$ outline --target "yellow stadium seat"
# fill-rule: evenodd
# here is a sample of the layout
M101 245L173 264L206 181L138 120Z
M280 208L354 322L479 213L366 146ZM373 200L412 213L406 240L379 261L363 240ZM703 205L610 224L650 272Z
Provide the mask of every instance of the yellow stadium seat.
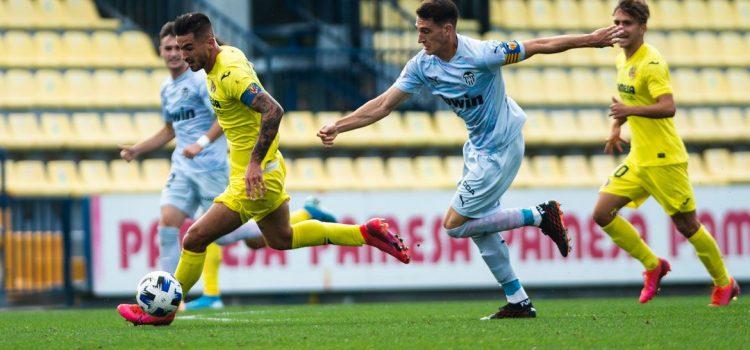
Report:
M511 185L514 188L527 188L535 186L535 175L532 171L529 164L530 162L528 158L524 157L520 166L517 174Z
M490 15L493 26L508 28L529 28L529 10L526 1L522 0L496 0L489 4L491 13Z
M693 127L692 135L691 139L699 141L710 141L724 138L714 110L710 108L693 108L688 111L688 115L681 118L687 117L691 119L690 122Z
M380 7L381 23L382 28L387 29L402 29L407 26L403 23L404 21L399 13L388 3L380 1L382 2L378 2Z
M528 104L539 104L544 102L545 100L544 94L538 93L541 91L545 91L545 82L539 70L535 69L522 68L515 71L515 81L516 85L514 90L508 90L511 97L518 101L521 105Z
M409 139L411 144L423 145L434 144L438 144L434 124L432 119L428 113L424 112L406 112L404 115L404 119L405 137Z
M549 126L549 118L548 118L545 110L541 109L530 109L525 111L527 115L527 119L523 131L524 137L527 143L532 144L547 144L554 141L553 138L554 133Z
M317 112L314 117L314 125L316 132L324 125L333 123L339 119L342 118L342 114L340 112L330 111L325 111L321 112Z
M565 57L561 55L538 54L532 57L528 62L535 61L536 64L544 66L558 66L564 61ZM561 34L558 30L547 30L545 31L541 31L534 35L536 37L550 37L557 36Z
M615 64L617 55L622 51L618 48L608 47L598 48L591 49L593 53L593 60L594 64L601 66L614 67L609 69L614 69Z
M327 185L330 189L347 190L351 190L360 188L360 184L356 177L353 161L350 157L332 157L325 160L326 171L330 180Z
M564 105L571 104L573 99L572 89L569 77L565 70L558 68L549 68L544 70L543 79L545 83L545 88L544 93L540 94L545 96L544 102L557 105Z
M66 7L62 6L59 0L36 0L35 17L36 26L43 28L59 28L68 21L69 16L68 16Z
M459 180L463 177L463 173L464 163L463 157L459 156L448 156L443 159L446 178L450 180L453 184L453 187L457 186Z
M65 102L66 92L62 76L57 70L38 70L35 76L35 92L33 102L35 106L45 108L60 108Z
M134 120L136 133L139 140L144 140L151 137L158 132L165 126L165 122L162 115L160 113L152 112L140 112L134 114Z
M665 32L660 32L656 31L652 32L650 31L646 33L645 41L658 51L667 62L669 63L673 62L672 59L673 54L670 39Z
M63 78L64 82L65 90L63 95L64 99L63 103L66 108L88 108L93 106L95 102L92 97L95 96L93 81L90 73L87 71L79 69L70 69L65 71Z
M286 112L282 120L282 131L281 136L283 144L298 147L316 145L318 141L316 134L318 130L314 123L312 113L307 111L292 111Z
M600 82L597 78L593 70L585 68L573 68L570 74L570 97L571 101L581 104L594 102L597 103L605 103L609 102L608 96L603 94L604 89L600 86Z
M686 19L683 7L681 2L676 0L661 0L654 5L650 7L650 11L653 17L649 20L649 24L653 23L654 28L675 29L686 28Z
M32 0L5 0L5 26L12 28L33 28L36 24L35 20L37 11Z
M75 143L75 136L72 127L70 118L67 114L61 113L45 113L41 115L41 129L43 132L43 140L42 145L49 147L66 147Z
M8 126L8 139L6 143L9 148L23 149L36 148L40 147L44 138L36 115L31 113L10 113L7 118Z
M557 28L568 29L576 29L584 27L581 14L581 9L578 2L574 0L554 0L552 6L552 13L556 20L552 22L555 23Z
M457 145L466 141L468 137L466 126L462 119L454 113L450 111L436 111L434 116L435 120L436 136L439 143L449 145Z
M95 31L91 36L93 56L93 62L96 66L103 67L118 67L122 62L121 58L125 49L126 48L121 48L118 35L114 32L110 31Z
M730 94L731 102L736 103L742 103L747 104L750 100L750 75L746 68L731 68L727 70L726 77L727 77Z
M693 69L685 68L680 68L673 71L672 80L675 100L683 104L693 104L705 101L703 85L699 78L698 74Z
M406 134L402 114L399 112L394 111L391 114L369 127L373 127L376 137L375 139L364 140L366 145L408 145L412 144L413 140L407 139L405 138Z
M671 54L665 57L671 65L694 65L698 63L695 54L686 54L686 48L697 47L693 36L689 33L685 31L677 31L669 33L667 38L670 46L669 50ZM707 51L714 51L709 49L704 49ZM711 52L707 54L715 54L715 52ZM694 51L700 51L699 49Z
M695 47L699 49L693 51L692 54L684 54L684 50L682 56L691 56L696 64L703 65L708 65L723 61L723 53L719 38L716 34L708 31L701 31L694 34L694 41ZM689 23L693 23L692 19Z
M323 163L320 158L301 158L299 159L295 159L293 163L294 170L292 171L295 181L288 184L293 188L296 188L300 190L313 190L326 189L331 183L324 169Z
M143 174L143 185L145 190L150 191L160 191L164 186L170 173L171 165L169 160L161 158L156 158L152 159L146 159L141 162L141 166Z
M709 9L706 2L701 0L693 0L689 1L684 1L683 4L684 16L689 20L685 20L685 26L689 29L705 29L711 27L711 21Z
M100 193L111 190L112 186L112 180L110 172L106 162L101 160L83 160L79 162L79 172L81 179L81 189L84 194L91 194Z
M563 185L562 178L562 174L559 159L553 155L541 155L531 158L531 164L532 170L536 175L536 185L543 187L555 187Z
M725 107L719 109L718 114L719 126L720 124L722 138L741 141L746 141L750 140L750 126L739 108L733 107Z
M35 83L33 75L28 70L8 70L5 75L5 90L4 88L5 101L4 106L12 108L28 108L33 105L35 92Z
M689 153L688 170L690 180L693 185L698 185L715 184L715 179L706 170L701 155L696 153Z
M3 28L7 26L7 18L9 15L8 11L5 8L5 3L4 1L0 1L0 28Z
M598 154L592 156L590 160L591 163L592 175L600 184L605 182L610 174L614 171L617 165L616 157L612 155L604 154Z
M703 156L705 168L709 174L713 177L714 181L721 183L725 183L730 181L730 175L733 169L732 164L733 159L730 151L722 148L717 148L715 149L709 149L703 152Z
M690 142L695 140L696 130L695 132L696 126L693 125L693 120L690 116L689 110L683 109L678 108L673 119L674 124L678 135L686 142Z
M498 41L502 41L509 40L509 36L506 32L495 29L493 29L493 30L485 32L483 36L482 35L482 40L489 41L494 40Z
M33 35L33 44L35 48L34 56L27 57L27 60L32 60L36 66L43 67L56 67L60 65L64 50L63 49L61 40L59 35L53 32L45 31L40 31Z
M577 139L581 142L592 143L596 144L599 143L603 144L603 141L608 137L611 123L608 119L607 115L607 111L592 109L582 109L577 112L576 119Z
M62 34L62 43L64 54L61 58L62 62L67 66L74 67L92 67L98 60L94 57L100 54L106 54L94 51L93 45L89 36L89 35L81 31L67 31Z
M6 48L4 35L0 32L0 52L6 53L2 55L0 55L0 67L4 67L7 65L6 61L8 57L8 49ZM0 5L0 11L2 11L2 7ZM0 24L0 28L2 27Z
M115 70L104 70L100 69L95 71L93 75L94 89L95 93L93 96L93 105L102 108L112 108L124 105L124 100L123 96L124 92L118 89L123 86L120 75Z
M72 116L73 130L75 134L76 145L80 147L97 148L110 143L104 130L100 116L96 113L74 113Z
M562 179L566 186L574 186L578 187L589 186L595 186L600 183L600 180L594 177L588 158L583 155L566 155L561 157L560 163L561 167Z
M70 20L68 24L69 27L82 28L116 29L120 24L119 20L110 18L101 18L99 15L93 0L64 0L63 4L66 8Z
M746 31L750 29L750 21L746 20L750 17L750 1L746 0L738 0L734 3L736 7L734 13L736 14L737 22L737 26L733 29L738 29Z
M368 190L377 189L382 189L392 187L392 185L387 177L382 157L361 157L354 160L354 166L357 178L363 188Z
M595 49L585 49L583 50L569 50L558 54L548 55L556 57L555 62L562 66L577 67L583 67L590 68L598 63L595 62ZM580 34L579 30L563 33L566 34Z
M731 181L735 183L750 183L750 151L741 151L739 152L733 152L733 160L732 162L733 166L730 176Z
M6 103L6 94L7 88L5 84L5 75L4 73L0 71L0 109L4 109L2 108L5 107ZM1 47L0 50L2 49Z
M527 0L528 8L529 23L531 28L536 29L542 29L549 28L556 25L555 14L551 2L548 0Z
M121 144L133 144L138 141L138 134L135 128L131 115L126 113L104 113L103 118L104 129L111 146L115 146Z
M151 67L155 66L158 67L162 64L157 55L156 50L151 40L144 32L138 31L127 31L120 34L120 44L123 49L124 47L122 60L121 61L124 66L131 67L142 67L146 66Z
M734 6L730 0L709 0L708 3L708 19L710 27L717 29L735 29L738 25L738 18Z
M702 101L709 103L726 103L731 101L731 91L725 76L722 71L716 68L705 68L700 71L699 79L703 82Z
M377 123L363 128L356 129L337 136L336 140L336 144L353 147L361 147L367 145L371 145L381 142L378 139L378 126ZM388 116L385 118L390 118L393 116ZM315 132L317 132L316 128Z
M49 191L54 194L59 195L74 194L78 194L82 192L82 185L80 177L78 173L78 169L75 162L66 160L56 160L47 162L47 176L49 180Z
M455 186L456 182L454 178L446 176L446 173L441 158L437 156L417 156L414 160L415 173L421 186L428 188L450 188Z
M139 163L135 161L129 162L120 159L118 160L114 160L109 163L112 179L112 186L111 190L115 192L129 192L142 191L143 189L142 185L144 182L141 173Z
M22 161L16 161L12 168L12 172L8 174L8 193L18 195L28 195L32 196L49 194L49 181L47 177L45 166L42 161L32 160L24 160Z
M579 15L583 22L583 26L588 29L592 29L607 26L612 24L611 13L612 15L612 9L607 1L603 0L580 0L580 9L581 11Z
M35 50L31 36L26 31L9 31L4 34L5 48L6 50L3 55L5 64L11 67L26 67L31 66L37 62L33 59L35 55Z
M729 65L746 65L750 64L750 47L741 34L727 31L721 33L719 38L721 47L720 52L722 52L721 59L718 63L721 63Z
M360 18L360 22L363 26L371 28L375 27L376 23L375 8L372 0L360 0L360 12L359 14Z
M124 71L121 76L122 90L123 99L122 103L126 106L131 107L158 107L160 103L160 96L159 92L155 90L151 83L149 76L144 70L136 69L130 69Z
M6 117L2 114L0 114L0 147L8 147L8 145L11 133L8 126Z
M418 178L418 175L411 157L392 157L386 160L386 170L388 185L391 187L408 190L421 189L429 188Z
M554 143L571 143L583 141L579 137L578 130L578 126L572 110L552 110L548 112L548 121L550 129L554 131L554 135L550 140Z

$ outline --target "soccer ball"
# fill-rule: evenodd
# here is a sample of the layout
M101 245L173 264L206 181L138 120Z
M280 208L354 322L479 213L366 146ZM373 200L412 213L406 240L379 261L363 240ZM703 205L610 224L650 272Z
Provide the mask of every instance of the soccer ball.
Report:
M155 271L147 274L138 283L136 298L139 305L143 311L151 315L160 317L169 315L177 310L182 299L182 289L180 284L171 273L163 271Z

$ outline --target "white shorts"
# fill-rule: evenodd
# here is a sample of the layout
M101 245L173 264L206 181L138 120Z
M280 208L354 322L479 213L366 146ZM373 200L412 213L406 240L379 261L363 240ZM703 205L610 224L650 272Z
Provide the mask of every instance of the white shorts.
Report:
M458 183L458 188L452 200L451 205L454 210L463 216L471 218L480 218L492 214L500 209L500 200L512 183L516 176L523 160L525 146L523 135L519 132L518 136L514 139L503 149L491 154L478 153L470 147L468 141L464 146L464 162L463 177Z
M214 199L224 191L228 184L228 168L223 168L207 171L194 172L177 169L172 168L165 186L161 192L160 206L170 205L175 207L190 217L194 217L196 211L200 206L205 212L212 204Z

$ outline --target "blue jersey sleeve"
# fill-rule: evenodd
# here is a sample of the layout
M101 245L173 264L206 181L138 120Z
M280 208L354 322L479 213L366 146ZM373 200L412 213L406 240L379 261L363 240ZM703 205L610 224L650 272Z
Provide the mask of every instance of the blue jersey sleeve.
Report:
M418 69L418 65L415 58L409 60L396 81L393 85L397 88L402 91L410 94L414 94L418 93L423 85L423 82L419 73Z
M495 70L501 66L519 62L525 59L525 49L522 43L516 40L502 42L492 40L490 41L484 41L483 44L482 57L488 69Z

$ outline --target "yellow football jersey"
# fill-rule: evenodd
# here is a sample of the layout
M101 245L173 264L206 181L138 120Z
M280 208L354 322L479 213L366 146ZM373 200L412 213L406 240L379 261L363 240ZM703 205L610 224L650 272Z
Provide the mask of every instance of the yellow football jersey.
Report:
M659 96L672 93L668 66L658 51L645 43L627 60L623 52L618 55L617 62L617 85L620 97L625 105L634 106L642 106L655 104ZM631 148L628 159L639 166L653 166L673 164L687 162L688 156L683 141L677 134L673 118L666 118L656 119L637 116L631 116L627 119L632 132Z
M261 123L261 114L244 104L241 100L242 95L249 87L256 93L260 92L263 88L251 64L239 49L229 46L222 46L222 51L217 55L215 63L210 72L207 73L207 86L211 103L215 112L219 124L222 128L228 141L231 176L243 176L249 162L251 153L257 140ZM278 149L279 139L278 133L263 162L264 166L268 161L276 158Z

